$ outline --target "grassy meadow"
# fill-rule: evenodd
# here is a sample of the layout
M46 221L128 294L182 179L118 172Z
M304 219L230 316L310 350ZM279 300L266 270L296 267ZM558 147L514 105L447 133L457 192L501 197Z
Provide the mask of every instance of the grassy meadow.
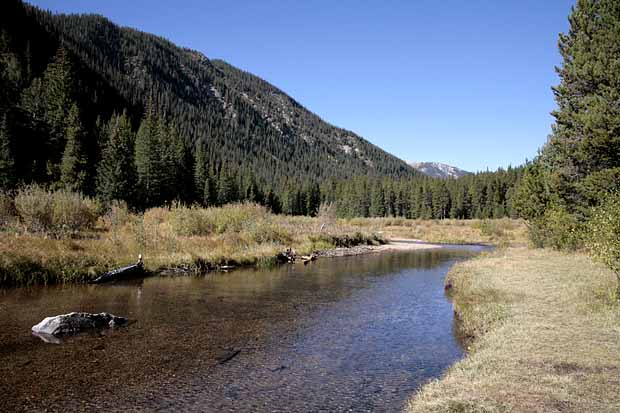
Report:
M527 227L522 220L504 218L500 219L489 219L481 220L477 219L465 220L450 219L438 220L429 220L394 218L354 218L345 221L348 225L380 234L389 239L395 239L399 238L420 240L426 242L441 244L487 244L501 247L509 245L526 245L528 241Z
M534 250L523 247L502 249L456 265L451 271L446 282L450 285L461 332L469 345L467 357L453 366L444 377L425 385L408 405L408 412L620 412L620 304L615 294L615 275L603 266L594 264L588 256L578 253L569 254L545 249Z

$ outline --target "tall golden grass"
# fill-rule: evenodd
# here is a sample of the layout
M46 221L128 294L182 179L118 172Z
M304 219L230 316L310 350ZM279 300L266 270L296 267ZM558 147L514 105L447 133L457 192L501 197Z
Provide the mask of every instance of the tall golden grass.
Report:
M388 238L403 238L416 239L433 243L456 244L490 244L498 246L519 245L526 245L528 241L527 228L524 221L512 219L462 220L449 219L441 220L425 220L397 218L354 218L344 221L348 225L364 229L368 231L380 233Z
M20 191L10 203L5 197L0 206L4 205L0 219L3 224L0 233L0 285L21 285L44 284L87 280L106 270L134 262L139 253L143 255L147 269L154 271L165 268L182 267L191 271L198 271L223 265L264 265L275 262L274 257L279 252L292 247L299 255L341 246L383 243L381 237L367 230L322 218L296 217L273 215L264 207L253 204L235 204L211 208L189 207L179 205L166 208L153 208L139 214L130 212L123 203L114 203L106 211L95 201L77 194L62 191L52 192L36 187L29 187Z

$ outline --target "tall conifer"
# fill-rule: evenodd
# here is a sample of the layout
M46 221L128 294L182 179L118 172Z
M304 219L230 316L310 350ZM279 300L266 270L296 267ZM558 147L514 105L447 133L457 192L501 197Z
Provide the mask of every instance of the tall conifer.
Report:
M98 176L97 183L98 193L101 198L108 202L112 200L124 200L130 204L134 203L133 197L135 193L136 181L136 173L134 159L134 141L135 137L128 118L126 112L121 115L116 115L111 118L105 130L107 131L107 141L102 153L102 158L98 168Z
M74 103L71 107L66 122L66 143L60 167L60 177L61 185L66 189L78 192L82 192L86 191L88 161L86 153L84 149L84 131L80 120L78 106Z

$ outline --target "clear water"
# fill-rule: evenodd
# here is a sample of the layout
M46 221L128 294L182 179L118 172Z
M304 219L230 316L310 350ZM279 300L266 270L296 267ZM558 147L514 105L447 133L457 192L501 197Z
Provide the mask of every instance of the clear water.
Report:
M390 253L320 260L309 265L289 265L268 271L247 270L196 277L155 277L128 283L92 286L82 285L0 290L0 411L77 409L197 411L398 411L423 383L439 376L464 353L453 330L453 308L443 292L443 278L455 261L480 253L481 247L462 246L412 252ZM127 328L77 335L56 344L46 343L30 334L30 327L45 317L72 311L109 312L134 320Z

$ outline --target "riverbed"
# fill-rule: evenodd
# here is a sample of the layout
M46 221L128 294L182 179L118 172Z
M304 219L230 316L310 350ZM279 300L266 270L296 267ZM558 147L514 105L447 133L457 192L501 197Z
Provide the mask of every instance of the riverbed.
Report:
M40 410L63 411L70 410L261 411L397 411L424 382L438 377L464 354L455 332L452 307L443 290L444 277L454 262L471 257L484 248L476 246L453 246L415 251L390 251L374 254L318 260L307 265L287 265L271 270L246 270L195 277L156 277L108 285L74 285L0 290L0 411ZM74 311L109 312L132 320L128 327L84 334L64 339L59 343L47 343L32 335L29 328L45 317Z

